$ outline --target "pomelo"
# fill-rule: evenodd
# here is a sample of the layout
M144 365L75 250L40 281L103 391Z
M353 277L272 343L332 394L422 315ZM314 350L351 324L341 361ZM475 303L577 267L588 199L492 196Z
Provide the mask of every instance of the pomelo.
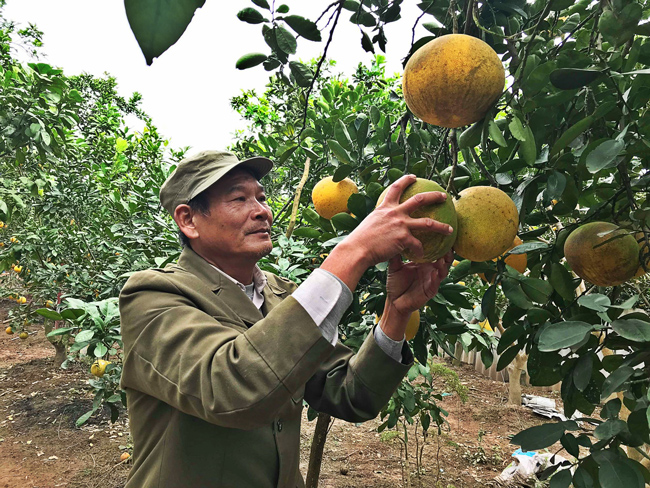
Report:
M333 182L333 177L329 176L319 181L314 187L312 191L312 199L316 212L322 217L326 219L330 219L335 215L339 213L345 212L349 213L347 205L348 200L351 195L359 192L356 185L350 178L345 178L338 182Z
M526 269L527 265L527 256L524 252L524 254L511 254L505 258L505 264L510 266L516 270L520 273L524 273ZM516 235L512 244L503 254L520 245L524 242ZM487 281L486 277L484 273L479 273L479 276L485 281ZM498 258L495 258L491 261L497 261ZM494 277L492 277L491 283L494 282Z
M512 245L518 229L519 222L517 209L514 203L506 193L499 189L487 186L474 186L461 191L455 202L456 211L458 218L458 236L454 245L454 251L462 257L477 262L495 259L508 250Z
M474 123L484 117L486 112L504 90L505 86L505 72L503 65L496 52L485 42L475 37L462 34L448 34L434 39L417 50L408 61L403 76L403 91L405 100L410 110L419 118L430 124L451 128L455 128Z
M436 232L418 231L412 231L413 236L422 242L424 250L423 258L418 258L409 250L404 251L403 256L407 259L414 262L433 262L445 255L452 247L457 237L457 218L452 197L447 198L443 203L422 206L410 215L414 218L420 218L427 217L449 225L453 228L452 234L448 235ZM417 178L415 182L408 186L401 195L400 204L419 193L434 191L447 192L437 183L428 179ZM377 205L381 204L388 190L388 187L379 197Z
M622 283L633 277L637 271L639 266L638 256L639 246L634 237L618 226L609 222L590 222L575 229L568 237L564 246L564 252L568 263L577 275L587 281L599 286L614 286Z

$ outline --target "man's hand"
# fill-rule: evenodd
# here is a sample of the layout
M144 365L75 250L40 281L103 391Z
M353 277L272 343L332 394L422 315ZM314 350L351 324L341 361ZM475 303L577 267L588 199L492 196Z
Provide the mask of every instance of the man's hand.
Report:
M439 284L447 276L450 265L454 259L451 251L434 263L403 263L401 257L397 255L390 259L386 284L387 298L381 322L382 329L387 336L395 340L402 340L410 314L419 309L438 292Z
M408 249L417 255L423 255L422 243L411 234L415 230L424 230L441 233L446 235L454 232L450 225L428 218L413 218L409 215L422 206L445 202L446 194L442 192L426 192L418 194L400 204L400 199L404 190L416 180L415 176L409 175L399 179L390 186L383 201L347 238L334 248L321 267L339 277L353 291L358 281L367 268L390 259Z

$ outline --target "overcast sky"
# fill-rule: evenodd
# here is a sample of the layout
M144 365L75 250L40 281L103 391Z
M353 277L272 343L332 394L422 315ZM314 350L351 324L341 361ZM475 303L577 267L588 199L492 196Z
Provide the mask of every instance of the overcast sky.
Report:
M236 19L236 13L244 7L255 6L248 0L223 1L207 0L203 8L199 9L182 38L150 66L146 66L145 60L129 27L122 0L8 0L4 16L21 24L34 23L44 32L44 61L62 68L69 75L85 72L100 76L106 72L117 78L119 93L126 97L135 90L143 94L143 109L150 115L162 134L170 139L174 147L190 145L196 150L225 148L231 141L234 130L244 128L244 123L230 107L229 100L243 89L254 88L261 92L269 74L260 66L244 71L235 70L235 62L240 56L249 52L270 52L261 35L261 25L246 24ZM344 10L328 57L337 60L337 70L350 75L360 61L368 63L373 57L361 49L358 29L347 21L351 13ZM387 56L389 73L401 72L401 60L407 52L411 41L411 25L420 12L413 2L405 2L403 20L389 26ZM305 16L314 21L330 0L290 1L291 13ZM303 61L318 56L326 44L300 40L297 54ZM419 37L427 33L420 26Z

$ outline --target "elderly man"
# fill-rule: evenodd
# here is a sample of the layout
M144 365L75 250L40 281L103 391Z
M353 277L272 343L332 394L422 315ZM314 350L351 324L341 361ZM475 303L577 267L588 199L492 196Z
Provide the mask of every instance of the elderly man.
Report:
M361 422L376 417L412 364L412 355L403 338L409 315L433 296L447 273L451 256L428 264L403 264L399 253L407 248L422 253L422 245L410 232L419 228L449 234L450 226L428 219L413 219L409 216L418 206L443 201L444 193L424 193L399 204L401 193L415 178L407 175L392 185L383 203L354 230L300 286L258 268L257 261L272 250L271 235L272 213L259 180L272 169L272 162L264 157L239 161L231 153L206 151L182 161L160 190L162 206L172 215L182 235L183 250L178 263L133 274L119 296L125 354L121 386L126 390L135 461L126 488L260 488L305 486L299 470L300 423L303 399L317 410L351 422ZM373 329L356 355L338 341L337 325L352 300L352 293L366 268L389 260L386 304L380 325Z

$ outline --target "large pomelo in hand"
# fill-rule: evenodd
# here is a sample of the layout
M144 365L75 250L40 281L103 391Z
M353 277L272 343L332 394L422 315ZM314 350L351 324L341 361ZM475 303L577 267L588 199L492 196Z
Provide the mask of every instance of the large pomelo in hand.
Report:
M437 232L417 231L412 232L413 236L420 240L423 244L424 254L422 258L418 258L411 250L404 251L403 256L407 259L414 262L433 262L445 255L450 251L456 239L457 233L457 217L452 198L448 196L444 203L422 206L412 213L411 218L422 218L426 217L450 225L453 229L452 235L442 234ZM419 193L437 191L447 193L438 183L427 179L417 178L415 182L405 189L400 199L400 204ZM377 205L381 204L388 190L388 187L379 197Z
M496 258L508 250L512 245L518 229L519 222L517 209L511 198L503 191L493 187L485 186L474 186L460 192L458 198L454 201L458 218L458 236L454 245L454 251L462 257L477 262L489 260Z
M334 215L344 212L349 212L347 204L350 196L355 193L358 193L358 189L355 183L349 178L345 178L338 182L333 182L333 177L329 176L319 181L314 187L312 191L312 199L316 212L322 217L326 219L331 219Z
M449 34L437 38L424 45L413 54L406 65L403 77L403 90L405 101L412 112L427 123L449 128L455 128L474 123L484 117L486 112L504 90L505 80L505 72L501 61L496 53L490 46L480 39L462 34Z
M583 279L598 286L613 286L621 284L634 276L639 266L639 246L634 236L612 223L606 222L592 222L580 226L569 235L564 245L564 252L568 263L576 274Z

